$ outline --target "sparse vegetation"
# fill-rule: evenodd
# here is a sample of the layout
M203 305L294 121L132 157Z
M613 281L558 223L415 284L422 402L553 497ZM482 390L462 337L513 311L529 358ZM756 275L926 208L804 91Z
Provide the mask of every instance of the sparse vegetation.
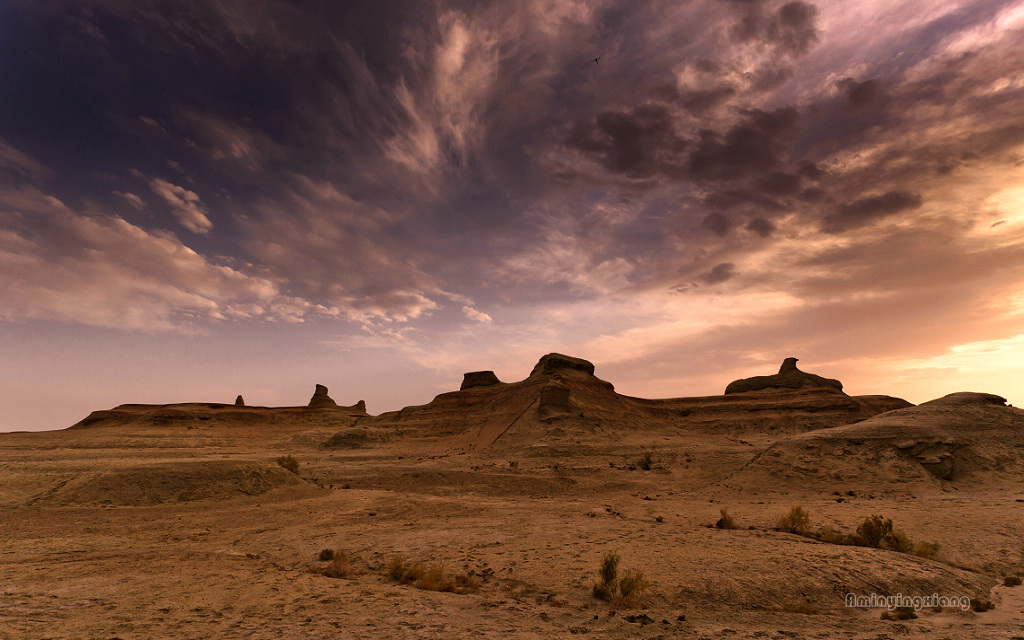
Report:
M985 612L991 610L993 607L993 603L990 601L985 601L977 599L971 599L970 601L971 609L977 612Z
M464 574L460 574L453 576L445 574L442 566L434 565L428 569L423 562L409 562L401 556L394 556L387 566L387 573L391 579L402 584L412 584L421 590L440 591L464 594L476 591L481 583L474 577Z
M295 458L290 455L285 455L277 458L276 463L283 468L297 475L299 471L299 463Z
M334 550L330 562L321 572L325 576L333 578L343 578L348 576L352 570L347 555L341 550ZM321 552L321 557L324 555Z
M641 470L648 471L652 469L653 465L653 457L652 452L647 451L634 461L633 465Z
M657 517L656 515L655 521L658 523L662 523L664 522L664 518L662 515L658 515Z
M809 513L804 510L802 506L792 506L788 512L780 516L777 522L777 529L782 531L799 535L805 535L809 529L810 520Z
M329 548L325 548L320 552L319 557L319 561L331 561L334 556L334 550Z
M726 508L721 508L720 511L721 517L715 524L715 528L731 530L739 528L733 517L728 513Z
M918 617L913 607L898 607L891 611L884 611L881 615L881 619L886 620L897 621L915 619Z
M856 534L859 546L864 546L876 548L882 548L882 543L893 535L893 524L891 519L886 519L879 515L875 515L867 518L857 527Z
M600 580L593 585L592 594L597 598L609 601L614 605L624 608L633 608L641 605L644 601L649 583L642 572L627 571L620 579L618 575L618 569L620 558L616 552L609 552L604 555L598 571Z
M1022 576L1008 576L1004 578L1004 586L1010 587L1019 586L1022 584Z

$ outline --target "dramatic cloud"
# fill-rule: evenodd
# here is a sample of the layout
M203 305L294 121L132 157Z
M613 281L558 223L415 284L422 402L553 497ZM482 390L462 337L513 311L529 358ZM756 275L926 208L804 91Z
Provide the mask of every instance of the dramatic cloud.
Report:
M879 195L862 198L839 206L837 213L826 217L823 226L823 230L830 233L838 233L856 227L871 223L875 220L905 211L919 209L923 201L921 195L899 190L894 190Z
M522 3L191 1L176 4L56 0L46 3L5 3L0 12L0 296L1 340L77 326L211 335L230 322L238 339L295 345L295 354L345 348L345 366L430 371L415 393L439 392L465 368L529 368L530 351L579 351L644 395L720 391L692 362L713 361L722 380L750 374L783 352L832 366L848 385L871 383L865 363L874 358L890 381L918 390L902 372L969 354L972 368L985 358L969 345L997 344L1017 354L1024 276L1017 268L1024 243L1024 47L1024 10L1003 0L822 2L771 0L640 4L614 0L532 0Z

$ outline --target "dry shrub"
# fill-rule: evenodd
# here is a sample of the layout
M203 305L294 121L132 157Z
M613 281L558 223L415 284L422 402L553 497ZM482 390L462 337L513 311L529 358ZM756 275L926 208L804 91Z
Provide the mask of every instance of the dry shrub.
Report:
M321 572L325 576L333 578L343 578L348 576L351 571L351 567L347 555L340 549L334 551L331 559L329 563Z
M894 530L885 542L887 548L900 553L910 553L914 550L914 545L906 534L898 530Z
M641 605L644 601L649 583L642 572L627 572L618 582L619 596L615 603L620 606L626 608L633 608Z
M326 548L320 552L319 557L319 561L331 561L334 556L334 550Z
M782 531L799 535L805 535L808 531L810 521L808 512L804 510L802 506L792 506L788 513L781 515L777 521L777 529Z
M417 588L425 590L450 592L464 594L476 591L480 585L480 581L473 577L463 574L452 576L446 575L441 565L434 565L428 570L423 562L409 562L401 556L395 556L389 562L386 569L388 574L391 579L402 584L414 584Z
M633 608L641 605L644 601L649 583L642 572L626 572L620 579L618 575L618 567L621 559L616 552L607 552L603 557L598 572L600 580L593 585L592 592L594 597L611 602L615 605L624 608Z
M857 527L856 534L859 546L863 546L875 548L882 548L882 542L892 537L893 531L893 524L891 519L886 519L879 515L874 515L867 518Z
M455 587L455 581L445 575L442 567L435 565L428 570L416 583L417 587L424 590L435 591L454 591Z
M279 456L276 461L279 466L295 474L298 474L299 468L299 463L292 455Z
M732 516L728 513L726 508L721 508L720 510L721 518L715 523L715 527L721 529L733 530L739 528Z
M922 542L917 544L914 550L914 555L924 558L930 558L938 552L940 545L934 542Z
M891 611L886 611L881 614L881 619L894 621L909 620L919 618L912 607L899 607Z
M1022 583L1022 576L1008 576L1004 578L1004 586L1011 587L1016 586L1020 586Z
M993 608L993 603L990 601L986 601L975 599L971 599L970 602L971 609L977 612L985 612Z
M617 578L617 571L620 560L620 558L616 552L607 552L604 556L599 571L599 576L603 584L608 585L613 585Z

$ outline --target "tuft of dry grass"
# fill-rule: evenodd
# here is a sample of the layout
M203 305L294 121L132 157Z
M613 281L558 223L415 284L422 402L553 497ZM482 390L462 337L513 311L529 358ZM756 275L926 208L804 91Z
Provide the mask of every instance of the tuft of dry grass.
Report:
M650 584L646 579L643 573L638 571L628 571L620 578L618 572L620 557L616 552L607 552L603 557L598 571L599 581L595 582L592 588L592 595L596 598L611 602L614 606L625 608L634 608L642 605L646 598L646 593Z
M726 508L721 508L720 510L721 518L715 523L715 527L720 529L733 530L739 528L733 517L728 513Z
M428 569L423 562L409 562L401 556L394 556L389 562L386 568L387 573L391 579L402 584L412 584L423 590L449 592L463 594L474 592L480 587L480 581L474 577L464 574L452 576L445 574L443 567L439 565L434 565Z
M299 471L299 463L295 458L290 455L285 455L277 458L276 463L283 468L297 475Z
M799 535L806 535L809 529L810 520L809 513L800 506L792 506L788 512L780 516L777 521L777 529L781 531Z
M619 596L613 603L624 608L634 608L643 604L649 584L642 572L637 571L635 572L626 572L618 582Z
M347 556L344 551L339 549L334 551L331 559L329 563L321 572L325 576L333 578L343 578L348 576L352 570Z

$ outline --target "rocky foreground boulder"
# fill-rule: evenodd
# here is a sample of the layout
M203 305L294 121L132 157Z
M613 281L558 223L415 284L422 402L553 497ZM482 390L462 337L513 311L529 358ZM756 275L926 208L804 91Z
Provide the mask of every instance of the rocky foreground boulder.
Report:
M843 386L840 381L820 376L802 371L796 367L797 358L789 357L784 360L777 375L757 376L736 380L727 385L725 395L749 392L769 392L773 391L816 388L834 389L842 392Z

